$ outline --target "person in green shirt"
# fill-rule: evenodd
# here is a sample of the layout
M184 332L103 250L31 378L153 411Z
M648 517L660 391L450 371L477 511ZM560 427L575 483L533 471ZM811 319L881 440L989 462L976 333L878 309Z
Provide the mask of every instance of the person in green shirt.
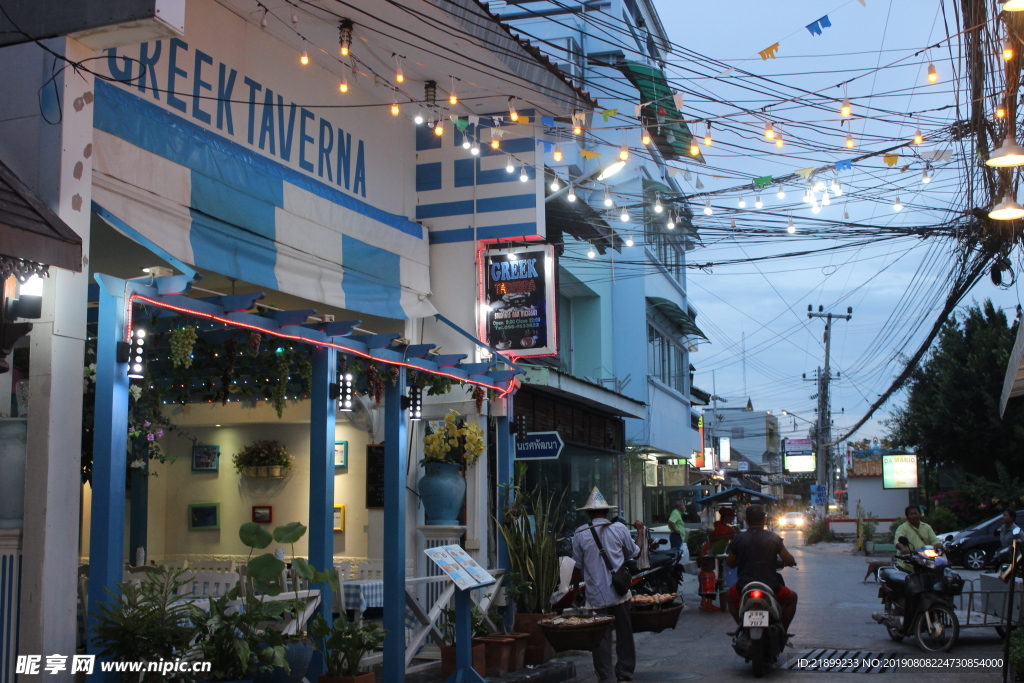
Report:
M676 500L668 521L668 525L670 533L670 548L676 549L682 546L686 531L683 516L683 511L685 508L685 504L682 498Z
M894 537L894 542L898 551L902 553L909 553L926 545L941 546L941 542L930 525L921 521L921 512L919 506L911 505L905 509L906 521L897 528ZM909 547L900 542L900 537L905 537L909 542Z

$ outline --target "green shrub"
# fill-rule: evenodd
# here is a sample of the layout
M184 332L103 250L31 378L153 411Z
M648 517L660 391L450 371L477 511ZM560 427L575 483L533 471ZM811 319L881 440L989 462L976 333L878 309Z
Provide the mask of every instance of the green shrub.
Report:
M841 539L829 528L826 520L816 520L811 525L805 534L804 545L813 545L822 542L837 542Z
M958 519L954 513L946 508L936 507L931 513L923 518L923 521L929 524L937 534L956 530L960 523Z
M1024 630L1017 629L1013 631L1010 636L1009 658L1009 662L1018 676L1024 672Z
M707 540L708 536L707 532L703 529L694 529L689 532L686 538L686 542L691 560L694 560L702 554L702 550L704 545Z
M906 521L905 518L900 517L895 520L890 524L889 531L889 537L885 542L892 542L890 539L895 539L894 538L898 528Z

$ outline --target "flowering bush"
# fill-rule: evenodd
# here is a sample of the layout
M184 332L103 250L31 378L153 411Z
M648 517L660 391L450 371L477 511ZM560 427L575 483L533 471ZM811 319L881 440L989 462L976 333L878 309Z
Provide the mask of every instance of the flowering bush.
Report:
M292 466L291 458L282 444L275 440L258 440L247 446L233 456L233 461L236 472L242 474L247 467L262 466L280 466L287 469Z
M483 431L476 423L469 423L453 409L445 416L442 425L435 431L430 431L423 439L425 457L421 460L420 465L432 462L444 462L456 464L472 464L484 453L485 447Z

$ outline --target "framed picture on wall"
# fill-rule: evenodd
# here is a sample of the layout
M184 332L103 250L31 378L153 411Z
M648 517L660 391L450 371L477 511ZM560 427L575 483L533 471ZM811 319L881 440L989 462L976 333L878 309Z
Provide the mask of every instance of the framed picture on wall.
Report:
M334 447L334 468L346 468L348 465L348 445L347 441L336 441Z
M188 505L188 527L190 531L197 530L220 530L220 503L195 503Z
M272 506L252 506L251 522L259 524L268 524L272 523Z
M219 458L220 452L219 445L194 445L192 451L192 464L191 468L193 472L218 471L219 467Z
M334 505L333 530L337 532L344 532L345 528L345 505Z

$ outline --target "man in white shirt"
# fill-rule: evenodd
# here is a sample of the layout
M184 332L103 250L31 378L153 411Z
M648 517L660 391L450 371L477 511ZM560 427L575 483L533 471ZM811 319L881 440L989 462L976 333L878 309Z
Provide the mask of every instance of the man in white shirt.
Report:
M612 523L607 519L608 511L615 508L608 503L595 486L586 504L578 510L587 512L591 523L579 526L573 537L573 557L577 566L582 570L588 604L598 612L615 616L616 649L617 661L613 670L611 646L611 628L607 631L601 642L591 655L599 683L613 683L632 680L635 667L635 650L630 615L631 592L619 595L612 585L611 572L619 568L626 560L637 556L640 551L625 525ZM603 548L611 566L603 560L595 535ZM644 525L638 520L633 525L639 530Z

